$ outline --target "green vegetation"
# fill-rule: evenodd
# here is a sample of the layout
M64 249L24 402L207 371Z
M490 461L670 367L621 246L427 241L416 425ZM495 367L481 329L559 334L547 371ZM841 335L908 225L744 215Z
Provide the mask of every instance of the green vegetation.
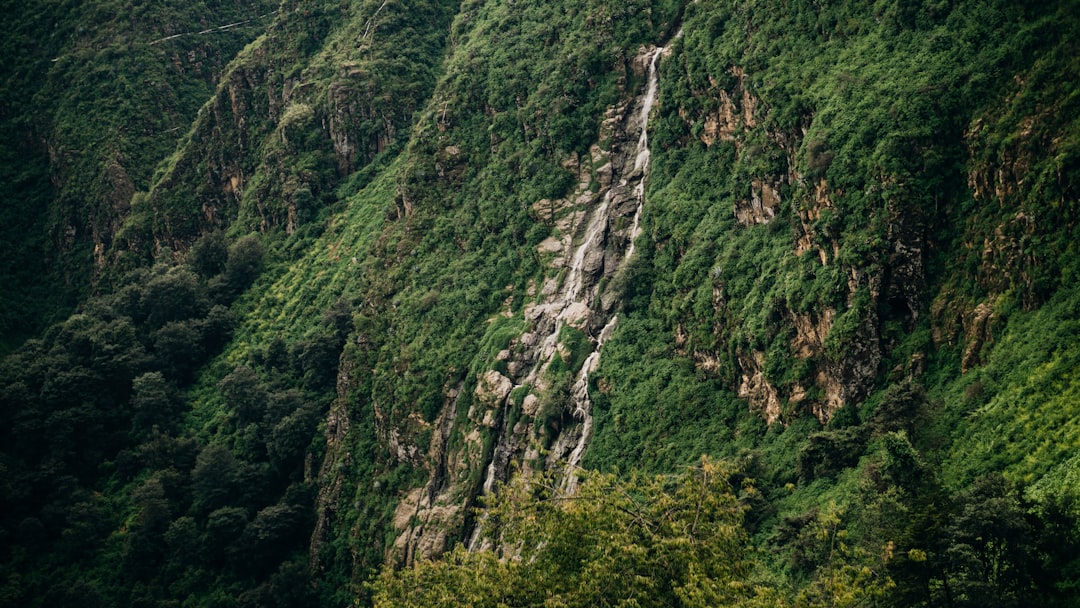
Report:
M2 390L4 420L4 526L15 544L5 557L4 602L22 605L74 601L105 605L128 605L180 594L194 597L248 593L260 605L276 585L292 589L278 599L286 606L305 595L306 567L291 556L301 554L310 528L313 488L303 474L313 435L328 402L326 384L304 373L297 357L269 387L249 368L240 367L217 386L233 406L227 423L239 439L232 447L196 438L184 420L185 391L196 371L229 340L235 323L228 306L256 277L263 253L258 238L248 236L227 246L223 264L195 268L166 262L125 274L112 294L90 299L80 312L24 346L5 361ZM343 339L331 321L322 328L336 357Z
M754 489L745 478L742 487L731 485L735 470L704 457L700 463L677 477L651 477L636 475L625 481L614 476L589 472L573 494L562 493L551 476L520 477L500 491L485 510L484 530L498 545L468 552L461 546L439 561L424 561L400 572L387 567L371 585L375 607L452 606L664 606L695 607L737 605L742 606L851 606L881 598L892 585L873 558L852 552L845 546L836 513L826 513L813 525L815 537L807 542L827 554L829 565L796 597L785 597L754 560L742 522L745 506L739 498L753 496Z
M6 61L0 72L0 181L7 194L0 225L0 605L269 606L417 605L1073 606L1080 581L1080 425L1077 420L1080 145L1080 14L1075 2L1010 3L993 0L837 2L780 1L305 0L172 3L37 0L0 10ZM616 273L607 254L624 245L625 215L606 226L603 315L619 315L587 385L592 409L575 408L574 383L598 341L597 326L560 324L551 365L528 358L545 289L568 279L540 244L569 230L554 210L579 187L600 191L606 154L626 154L627 125L616 119L646 85L645 51L662 45L658 98L648 121L651 164L636 256ZM593 426L574 495L548 451L586 425Z
M174 148L235 53L266 26L276 1L159 3L107 0L83 3L37 0L5 3L2 16L4 66L0 70L0 157L3 161L0 179L8 198L4 206L0 252L3 291L0 321L0 346L5 352L50 323L68 315L103 271L112 238L127 215L133 192L148 189L156 165Z

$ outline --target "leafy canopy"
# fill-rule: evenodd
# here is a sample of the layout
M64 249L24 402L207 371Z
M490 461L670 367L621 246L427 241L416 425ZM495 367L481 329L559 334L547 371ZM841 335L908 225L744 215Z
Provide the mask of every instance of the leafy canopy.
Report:
M478 538L495 540L472 552L461 545L440 560L421 560L408 569L386 568L369 586L376 607L476 606L481 607L527 606L561 607L626 606L646 607L783 606L777 586L766 579L750 551L750 544L743 527L744 500L756 492L747 479L738 489L731 484L736 472L729 464L704 457L678 476L651 476L635 473L624 479L612 474L585 472L575 492L568 492L549 475L520 475L495 495L483 518ZM837 566L815 588L833 605L844 605L845 597L873 598L889 587L891 581L870 577L863 568ZM818 605L807 597L799 597L800 605ZM857 577L845 576L848 570L864 574Z

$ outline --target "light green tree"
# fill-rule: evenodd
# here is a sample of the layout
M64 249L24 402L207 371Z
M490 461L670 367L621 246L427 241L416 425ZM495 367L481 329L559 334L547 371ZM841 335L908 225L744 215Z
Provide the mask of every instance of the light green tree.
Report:
M424 560L402 570L385 569L369 586L376 607L446 606L509 607L513 606L574 607L618 606L630 607L781 606L771 585L753 582L760 576L748 553L749 543L742 526L744 509L729 482L733 470L726 463L704 458L679 476L632 475L624 481L611 474L585 473L576 493L564 493L550 476L521 476L496 494L484 518L484 535L494 540L493 547L470 552L460 546L439 560Z

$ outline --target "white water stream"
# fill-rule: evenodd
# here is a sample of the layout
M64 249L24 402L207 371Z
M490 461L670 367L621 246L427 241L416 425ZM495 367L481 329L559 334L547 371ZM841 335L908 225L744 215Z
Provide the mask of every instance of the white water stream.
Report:
M636 126L639 132L633 156L634 160L633 168L629 171L624 168L619 184L624 187L634 180L633 195L636 200L636 206L629 235L629 244L624 255L618 260L616 272L622 269L634 254L634 240L640 235L640 220L644 206L646 179L650 166L651 154L648 145L648 119L655 102L659 80L657 66L665 47L658 47L649 52L646 91L639 99ZM603 345L611 335L618 321L618 315L613 314L593 340L595 345L578 372L571 390L571 404L574 417L582 422L577 440L566 456L564 480L564 491L573 492L577 482L575 471L579 466L592 435L593 425L592 404L588 389L590 375L597 368ZM610 219L609 210L616 190L610 189L604 196L601 204L590 218L585 238L575 253L570 269L570 281L563 300L568 307L580 299L580 292L586 280L582 265L586 255L596 247L596 240L603 238ZM555 337L561 328L561 323L556 323ZM599 294L598 288L589 300L594 300ZM564 451L552 449L553 454ZM587 307L594 302L584 301Z
M657 67L658 62L666 47L659 47L652 52L649 65L647 90L641 108L640 120L641 128L638 144L637 156L635 160L634 173L641 172L641 177L635 187L635 195L638 201L638 206L635 212L629 239L629 245L623 262L632 258L635 248L635 242L640 233L640 223L645 197L645 178L650 167L651 153L648 144L648 118L655 101L659 81Z
M593 348L574 378L566 408L578 422L562 429L549 451L548 466L565 466L564 491L573 492L577 483L576 471L592 437L593 427L592 404L588 390L590 375L597 369L603 345L610 337L618 322L618 316L603 311L599 304L599 274L612 274L621 270L634 254L634 240L641 234L640 221L644 204L646 179L650 168L650 153L648 145L648 120L656 100L658 89L658 63L666 48L658 47L644 52L640 59L647 66L645 91L632 102L629 116L619 119L628 149L612 154L613 176L619 182L607 190L589 214L582 236L566 257L566 273L562 282L528 316L539 335L530 341L535 363L524 377L514 380L516 385L542 386L544 372L557 355L563 326L568 324L589 333L590 329L602 325L597 334L588 336ZM514 451L524 449L520 443L512 439L513 430L503 427L485 475L483 492L491 492L499 472ZM608 241L616 221L613 216L630 197L636 204L625 250L620 256ZM613 259L616 268L602 268ZM482 541L475 534L470 546Z

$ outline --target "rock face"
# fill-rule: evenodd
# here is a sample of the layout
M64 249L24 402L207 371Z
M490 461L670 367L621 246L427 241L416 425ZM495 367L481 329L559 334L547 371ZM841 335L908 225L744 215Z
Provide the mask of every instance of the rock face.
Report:
M322 547L328 539L332 528L337 521L337 513L345 478L336 473L338 469L349 466L351 458L343 446L350 429L350 422L346 409L346 401L355 371L351 358L343 354L340 359L336 390L338 396L335 400L327 417L325 434L327 453L318 475L319 493L316 503L316 520L309 546L309 562L314 572L319 570Z
M903 203L909 196L903 183L888 177L869 187L885 199L880 246L868 252L868 260L840 260L841 239L847 219L835 201L846 194L831 187L822 173L832 154L820 140L805 141L806 129L783 132L766 129L757 114L768 112L752 92L746 73L734 66L726 89L713 78L708 95L715 108L701 115L679 112L689 124L702 124L699 138L707 147L725 143L734 148L736 169L747 174L747 198L736 199L733 212L738 225L749 228L792 218L792 255L803 260L799 264L814 264L803 257L814 253L821 272L846 277L846 288L837 283L838 293L832 294L833 304L815 306L813 311L790 310L787 302L775 301L768 305L775 308L773 334L789 335L788 354L806 370L799 379L788 379L781 385L767 373L766 352L743 345L729 345L727 336L738 331L737 325L718 324L712 332L721 346L716 350L679 350L694 359L701 370L717 374L723 367L720 360L727 356L734 369L730 379L739 396L771 423L783 421L785 410L801 409L815 414L823 423L845 404L861 402L872 390L883 355L880 324L896 320L909 329L917 322L925 286L925 223L919 210ZM738 323L737 315L732 315L722 285L714 287L713 310L726 323ZM786 171L762 172L756 159L773 158L772 167L786 166ZM800 153L806 156L813 178L802 175L798 170ZM843 328L835 328L835 323L845 309ZM886 311L887 319L879 318L879 311ZM683 342L676 333L676 344Z
M984 302L976 306L964 322L966 347L965 346L961 363L961 368L964 373L981 363L981 353L983 346L987 344L991 335L990 331L995 319L994 311L988 303Z
M732 142L741 158L763 153L759 150L749 151L746 146L746 135L758 127L759 100L750 92L746 71L734 65L730 70L730 75L734 80L734 85L730 91L722 88L715 79L710 80L718 109L703 116L703 126L699 139L708 147L720 142ZM781 204L781 184L775 181L778 176L760 174L751 178L748 198L735 201L734 214L739 223L745 226L769 223L778 214ZM771 133L771 143L782 148L785 138ZM784 179L790 183L793 176L789 173ZM790 156L794 150L784 150Z
M824 178L820 178L813 186L813 194L796 211L800 223L799 228L801 233L797 238L795 248L795 255L800 256L812 249L817 249L822 266L828 265L830 259L835 259L839 252L839 244L834 235L826 234L819 234L814 225L821 220L824 214L835 216L836 212L829 186Z
M743 201L735 204L735 215L739 222L745 226L768 223L776 216L780 206L780 196L776 188L758 178L754 178L752 182L751 197L748 201Z
M738 358L741 376L737 391L738 396L750 402L752 408L760 412L770 424L779 421L781 414L781 403L777 389L764 376L764 353L756 351L749 355L741 354Z

